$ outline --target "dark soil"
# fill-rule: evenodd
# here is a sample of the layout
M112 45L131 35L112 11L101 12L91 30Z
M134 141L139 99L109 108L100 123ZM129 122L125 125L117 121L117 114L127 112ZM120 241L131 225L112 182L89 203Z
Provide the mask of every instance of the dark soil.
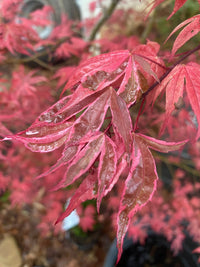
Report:
M135 266L140 267L184 267L179 258L173 255L172 251L170 250L170 246L169 244L163 236L156 235L152 235L147 238L147 239L144 246L139 243L140 242L133 244L124 251L120 260L118 264L117 263L117 267L131 267Z
M42 237L41 234L37 228L38 218L37 209L31 208L29 207L25 209L13 208L8 205L0 206L1 211L0 222L0 239L2 239L5 233L12 235L16 241L19 248L23 263L21 267L88 267L102 267L105 256L109 248L112 238L107 229L107 223L98 233L95 233L95 243L93 240L90 246L83 246L79 247L73 239L66 238L66 233L60 233L59 235L49 234L48 237Z

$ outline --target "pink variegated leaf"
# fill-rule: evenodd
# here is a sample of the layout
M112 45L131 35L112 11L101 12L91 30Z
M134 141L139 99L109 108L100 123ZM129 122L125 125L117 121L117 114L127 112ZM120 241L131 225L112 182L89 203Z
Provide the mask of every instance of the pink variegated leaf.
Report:
M86 84L82 87L91 87L92 83L94 83L93 90L97 89L99 83L106 79L116 70L127 60L130 54L131 53L127 50L119 50L121 51L116 51L105 54L99 55L95 57L91 58L80 64L73 76L69 80L64 89L65 90L71 88L76 84L80 82ZM117 75L117 72L115 76L117 76L122 73L124 71L123 70ZM94 76L97 75L96 77ZM111 77L110 78L112 81Z
M113 178L111 179L107 189L105 189L104 194L104 196L108 194L112 189L119 179L120 176L127 166L127 156L128 155L124 154L121 159L117 165L116 173L115 174Z
M98 212L99 210L101 201L105 193L105 190L109 188L111 182L116 172L117 157L116 152L116 145L106 136L104 140L103 148L100 157L99 161L98 174L98 188L97 207Z
M112 89L112 93L110 102L110 106L112 115L112 123L114 127L117 132L121 137L124 143L126 150L129 153L131 151L132 137L131 133L132 129L132 124L129 112L125 102L121 97L117 95L114 89Z
M106 87L102 90L97 92L88 92L88 88L87 90L84 90L84 88L77 88L75 92L72 94L70 99L66 105L58 111L56 115L57 117L65 120L69 119L89 106L96 100L105 92L108 91Z
M165 121L161 130L161 133L165 127L172 112L174 111L175 107L175 103L177 103L179 99L183 96L184 82L184 72L181 65L177 65L166 78L163 82L163 84L161 83L159 90L162 90L166 85L166 106Z
M57 219L56 223L60 222L61 221L66 217L69 216L72 211L78 206L85 201L88 200L92 199L96 197L95 190L95 186L97 181L97 177L95 175L91 175L89 174L83 181L80 186L76 189L76 191L70 200L70 202L68 206L67 207L66 211L62 213L60 217Z
M62 153L62 157L46 172L37 177L40 178L47 175L56 170L62 166L68 164L73 158L80 150L85 143L90 140L91 142L93 136L94 136L96 131L97 133L103 123L110 99L110 90L107 90L89 106L86 110L73 124L70 130L68 137L65 141L65 148Z
M71 122L64 121L62 122L64 113L58 114L60 110L64 106L68 103L69 99L67 96L64 100L58 102L40 116L33 125L26 130L11 137L20 141L24 143L26 147L35 152L49 152L55 150L70 139L69 144L76 142L84 136L89 132L93 132L99 130L104 120L105 115L108 107L109 101L110 90L107 90L98 97L79 118L75 123ZM80 111L78 106L77 110L75 106L76 111Z
M65 118L61 115L63 114L59 111L61 110L65 107L66 107L71 97L72 96L67 96L58 101L53 105L41 114L40 115L36 120L35 122L37 123L41 122L52 123L56 123L60 122Z
M149 149L150 148L157 150L161 152L167 152L175 150L179 148L186 143L186 141L175 143L177 142L168 142L157 140L153 138L139 134L134 134L133 151L131 156L132 164L128 176L126 180L122 198L119 210L118 217L118 228L117 232L118 248L119 253L118 256L118 261L120 257L122 250L123 239L125 235L132 217L139 209L147 204L148 201L150 201L156 189L158 177L155 162L153 157Z
M168 142L160 140L147 136L138 133L137 136L138 139L140 139L140 142L144 142L148 147L154 150L156 150L160 152L167 153L171 151L174 151L179 149L188 142L186 140L179 142Z
M79 152L82 149L83 145L78 145L80 146L74 145L72 146L68 146L64 151L62 154L62 155L53 166L50 167L47 171L43 173L38 176L37 175L37 179L39 179L48 175L54 172L64 165L65 165L72 161L74 158Z
M70 143L75 142L76 142L82 138L89 133L92 132L98 131L102 125L109 105L110 99L111 89L108 89L93 102L86 110L76 121L74 124L70 137Z
M47 143L46 142L44 143L28 143L26 144L25 142L25 146L33 152L37 152L44 153L53 151L57 149L65 143L68 138L69 134L69 132L68 131L68 135L63 136L57 140Z
M85 136L82 138L81 138L79 143L70 144L70 142L66 143L65 147L62 153L62 155L54 165L50 167L47 171L38 176L37 175L37 179L46 176L55 171L64 165L70 164L75 157L81 150L85 145L87 143L96 139L97 136L98 138L99 132L94 132L96 133L89 133ZM55 190L55 188L52 189Z
M118 261L121 256L123 240L126 233L132 217L141 207L145 206L150 199L151 199L156 188L158 177L155 162L153 157L147 145L136 135L134 135L133 149L132 156L132 164L127 178L125 184L119 210L118 217L117 244L118 242Z
M78 90L75 91L73 95L68 96L64 97L40 115L36 120L36 122L40 122L57 123L68 120L69 119L86 108L91 104L107 90L108 89L106 89L99 92L94 92L93 94L89 94L83 90L79 92Z
M25 146L29 149L34 152L49 152L54 150L58 148L65 143L69 136L70 130L73 123L71 122L64 122L66 123L59 124L49 125L46 123L42 123L34 125L34 124L29 128L26 130L10 137L13 139L15 139L20 141L24 143Z
M119 91L118 89L118 94L120 94L120 95L128 105L136 102L139 92L140 94L141 88L140 81L136 66L135 67L135 62L133 61L133 57L130 57L128 62L127 65L125 74L120 86Z
M149 62L151 62L150 60L148 63L148 59L146 56L145 58L137 54L133 54L129 59L129 60L126 67L124 77L119 88L118 93L125 101L128 106L135 103L137 101L141 99L141 95L149 88L148 82L143 73L147 73L145 74L150 77L155 81L155 80L159 82L159 80L155 72L154 72L152 67L156 68L156 70L161 67L158 64L158 67L155 63L151 66ZM144 49L143 47L139 49ZM147 45L145 48L146 48L147 51Z
M137 177L136 180L132 183L135 183L135 185L131 184L130 180L135 177L133 176L134 172L139 162L141 156L140 151L137 147L134 146L132 150L131 158L132 160L128 176L125 183L122 196L118 213L117 222L117 240L118 254L118 258L117 262L120 258L122 253L123 241L123 240L128 229L128 227L130 223L130 213L134 208L133 204L132 206L131 206L125 203L126 201L126 197L128 201L128 193L129 194L129 198L135 199L134 194L134 187L136 190L138 186L136 182L137 182ZM132 190L130 194L128 192L128 190ZM130 201L129 199L130 204L132 203L131 199Z
M145 91L147 82L143 76L142 72L144 72L153 79L158 81L157 75L153 70L152 66L157 64L157 56L152 54L147 44L146 52L145 57L141 56L134 52L131 53L127 50L123 50L115 51L105 54L100 55L89 59L79 65L66 85L63 92L68 89L72 90L76 89L72 97L71 101L75 101L79 102L84 97L92 95L96 91L100 91L105 88L123 79L121 85L119 85L119 94L123 93L123 98L126 99L127 104L133 103L137 100L139 91Z
M60 188L65 187L71 184L76 180L82 175L87 172L101 152L104 141L104 134L100 133L98 134L100 135L96 135L93 141L89 142L74 158L67 168L67 170L62 181L55 187L55 191L56 190Z
M26 130L16 134L16 140L17 138L21 141L25 143L26 142L31 143L29 142L36 143L44 143L51 142L58 139L66 134L66 132L68 132L73 123L73 122L68 121L70 122L67 122L55 124L42 123L34 124Z

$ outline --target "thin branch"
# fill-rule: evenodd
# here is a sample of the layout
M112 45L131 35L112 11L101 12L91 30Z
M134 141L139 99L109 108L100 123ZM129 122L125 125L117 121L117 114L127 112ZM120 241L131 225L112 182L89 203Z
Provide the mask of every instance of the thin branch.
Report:
M99 21L97 23L92 30L90 35L88 39L89 41L93 41L95 39L96 35L99 31L101 28L110 17L114 11L116 7L121 0L112 0L110 6L106 9L105 9L103 14Z

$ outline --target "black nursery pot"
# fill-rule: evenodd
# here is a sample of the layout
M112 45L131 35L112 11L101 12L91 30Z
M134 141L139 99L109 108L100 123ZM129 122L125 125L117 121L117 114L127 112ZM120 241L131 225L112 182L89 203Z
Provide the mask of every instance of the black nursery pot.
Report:
M151 232L148 236L144 245L142 245L138 242L134 243L132 239L125 238L123 246L123 252L120 261L116 265L117 256L116 239L112 244L106 257L103 267L200 267L198 262L197 255L193 254L192 251L196 246L188 236L183 243L183 249L178 255L174 256L170 248L170 244L164 236Z

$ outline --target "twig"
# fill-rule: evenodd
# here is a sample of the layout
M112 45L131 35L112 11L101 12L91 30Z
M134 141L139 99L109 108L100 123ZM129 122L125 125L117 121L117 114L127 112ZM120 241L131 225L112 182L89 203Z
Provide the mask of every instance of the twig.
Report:
M114 11L116 7L121 0L112 0L110 6L106 9L105 9L103 14L99 21L97 23L92 30L90 35L88 39L89 41L93 41L95 39L96 35L104 24L110 17Z

